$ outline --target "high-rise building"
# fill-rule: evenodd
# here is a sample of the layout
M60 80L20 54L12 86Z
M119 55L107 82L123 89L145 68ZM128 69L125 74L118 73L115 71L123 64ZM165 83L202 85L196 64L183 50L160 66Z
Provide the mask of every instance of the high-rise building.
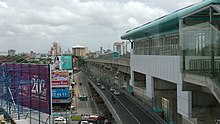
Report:
M8 55L11 56L15 55L16 51L16 50L11 49L9 50L8 51Z
M88 47L86 47L79 45L75 45L77 46L73 46L72 49L72 54L76 56L86 57L86 55L88 52Z
M113 47L113 51L115 51L119 52L120 55L125 55L127 52L127 48L128 42L126 41L118 41L114 43Z
M51 46L50 52L51 56L55 56L62 55L62 53L61 46L56 42L54 42L52 48Z

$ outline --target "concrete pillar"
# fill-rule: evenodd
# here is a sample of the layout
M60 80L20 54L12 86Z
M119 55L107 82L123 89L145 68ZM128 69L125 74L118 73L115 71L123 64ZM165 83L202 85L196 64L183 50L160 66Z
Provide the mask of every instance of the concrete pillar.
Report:
M134 71L131 70L131 74L130 85L133 86L134 86Z
M152 76L148 75L146 75L146 91L147 97L151 98L151 100L154 96L154 86L153 83L154 85L154 80Z
M146 75L146 95L149 99L150 100L146 99L148 100L147 103L149 103L153 108L153 103L154 97L153 99L154 95L154 84L153 86L154 82L154 78L152 76L148 75Z
M129 84L130 76L131 75L126 74L125 77L126 80L124 82L124 86L126 86L126 90Z
M118 76L118 84L119 88L122 88L124 79L124 77L122 73L119 73Z
M182 86L181 84L177 84L177 109L178 113L187 118L191 118L192 112L192 92L190 91L182 91Z

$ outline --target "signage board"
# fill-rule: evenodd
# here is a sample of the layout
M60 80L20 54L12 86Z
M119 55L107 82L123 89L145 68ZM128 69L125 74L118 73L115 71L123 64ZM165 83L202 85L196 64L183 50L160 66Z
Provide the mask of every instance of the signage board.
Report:
M60 70L62 65L61 62L61 56L56 56L56 57L52 59L52 70Z
M52 96L53 100L55 98L61 98L61 99L65 98L69 98L70 97L70 93L69 88L59 88L55 89L52 89Z
M53 82L52 80L52 87L69 87L68 82L69 81L64 80L62 81L58 80L54 80Z
M51 95L50 74L50 66L48 65L27 64L9 63L0 63L0 88L1 94L0 99L13 99L14 102L18 105L19 105L45 113L51 114Z
M52 74L51 78L52 76L52 87L68 87L69 85L69 75L68 77L69 73L68 72L60 71L53 71Z
M62 69L65 70L71 70L72 68L72 56L62 56Z
M52 99L52 103L71 103L73 101L70 99Z

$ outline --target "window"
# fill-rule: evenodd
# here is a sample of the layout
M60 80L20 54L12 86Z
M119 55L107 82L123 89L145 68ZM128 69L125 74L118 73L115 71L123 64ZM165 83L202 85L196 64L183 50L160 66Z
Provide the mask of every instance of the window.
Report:
M134 41L134 54L139 55L178 55L180 54L179 39L179 34L174 34L170 35L164 35L159 37L149 38L139 39Z

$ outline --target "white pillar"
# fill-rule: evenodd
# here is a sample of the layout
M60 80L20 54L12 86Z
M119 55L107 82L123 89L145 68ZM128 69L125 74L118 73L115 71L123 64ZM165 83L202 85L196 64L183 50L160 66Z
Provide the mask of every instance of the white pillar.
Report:
M130 85L133 86L134 86L134 71L131 70L131 74Z
M147 97L151 98L151 100L154 96L154 82L153 84L154 81L152 76L148 75L146 75L146 93Z

